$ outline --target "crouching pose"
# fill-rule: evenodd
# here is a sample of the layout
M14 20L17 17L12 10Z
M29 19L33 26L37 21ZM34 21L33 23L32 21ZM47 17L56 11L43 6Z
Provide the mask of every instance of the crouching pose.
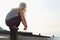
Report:
M28 29L27 28L27 23L26 22L24 13L26 12L26 4L23 2L21 2L18 8L13 8L7 15L5 21L7 26L9 27L10 31L10 40L17 40L17 33L18 27L21 21L22 21L22 22L24 26L24 30Z

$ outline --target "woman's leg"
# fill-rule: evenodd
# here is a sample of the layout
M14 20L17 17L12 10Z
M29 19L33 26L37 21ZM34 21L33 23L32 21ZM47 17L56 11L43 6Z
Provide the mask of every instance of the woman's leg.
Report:
M11 19L7 21L6 20L6 25L9 26L10 30L10 40L17 40L17 35L18 27L20 23L21 19L20 21L19 17L15 17Z
M15 26L16 24L13 26L13 25L10 21L6 21L6 23L10 30L10 40L17 40L17 34L18 28L19 27Z
M17 33L18 29L16 28L10 28L10 40L17 40Z
M10 31L10 40L13 40L13 32L11 28Z

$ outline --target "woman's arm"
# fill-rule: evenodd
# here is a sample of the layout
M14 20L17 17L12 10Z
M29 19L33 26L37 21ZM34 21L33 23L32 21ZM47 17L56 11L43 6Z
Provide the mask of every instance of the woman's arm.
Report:
M19 14L22 22L24 26L24 30L28 29L27 28L27 23L23 13L20 12Z

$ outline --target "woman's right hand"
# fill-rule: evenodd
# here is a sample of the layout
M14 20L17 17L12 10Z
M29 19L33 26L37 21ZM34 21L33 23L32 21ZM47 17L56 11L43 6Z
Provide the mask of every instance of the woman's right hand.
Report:
M27 27L24 27L24 30L27 30Z

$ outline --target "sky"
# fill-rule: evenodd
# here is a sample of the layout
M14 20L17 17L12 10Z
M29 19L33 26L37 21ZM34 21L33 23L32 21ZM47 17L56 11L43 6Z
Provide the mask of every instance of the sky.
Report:
M1 27L6 30L9 30L8 26L6 26L5 22L5 18L9 11L13 8L17 8L19 6L20 2L25 2L27 6L27 8L25 9L27 9L26 13L26 17L24 18L26 18L28 27L26 31L29 32L33 32L35 34L39 34L40 33L42 35L53 36L51 35L60 36L60 0L0 0L0 27ZM23 29L24 27L22 23L22 21L19 27L19 31L24 31L25 32Z

